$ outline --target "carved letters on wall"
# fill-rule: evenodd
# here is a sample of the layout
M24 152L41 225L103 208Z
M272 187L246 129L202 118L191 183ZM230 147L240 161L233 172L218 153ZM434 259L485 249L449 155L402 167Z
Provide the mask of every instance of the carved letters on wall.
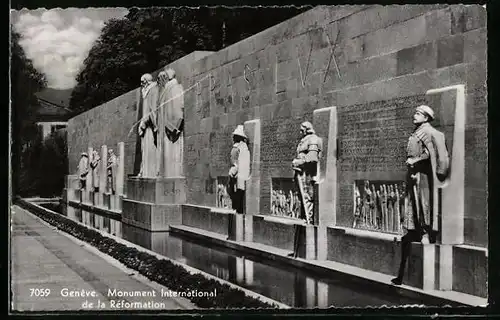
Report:
M339 28L334 42L332 43L330 37L324 27L319 27L318 30L325 33L328 42L328 46L331 50L329 60L325 68L325 75L323 80L323 84L325 82L333 62L338 78L341 79L340 71L335 56L335 51L338 41L340 30ZM246 64L243 70L243 78L245 82L245 91L242 98L244 102L249 102L252 89L255 84L254 74L257 69L252 69L250 65ZM306 87L307 83L310 63L313 47L313 42L311 39L308 56L305 67L301 66L300 57L297 57L297 65L299 72L300 80L302 87ZM214 75L213 72L209 74L209 92L217 93L216 89L221 87L220 76ZM228 79L227 86L232 88L228 91L228 102L232 103L234 96L232 85L232 77L228 66L227 71L227 75ZM278 87L278 53L275 56L274 78L275 94L279 94ZM196 82L197 104L199 106L202 102L202 86L199 81ZM210 93L210 97L209 100L211 100L212 93Z
M404 181L382 181L356 180L353 187L354 191L353 201L354 215L353 228L400 234L402 231L400 220L406 207L404 197L406 187Z
M253 79L253 74L255 70L252 70L248 64L246 64L244 68L244 79L246 83L246 92L243 98L244 102L248 102L250 98L250 93L251 89L250 78L249 77L251 74Z
M312 51L313 45L312 41L310 41L310 47L305 70L304 75L303 74L301 65L300 61L300 57L298 53L297 55L298 55L297 59L300 77L301 79L302 88L306 86L306 80L307 78L309 65ZM298 47L297 50L298 52Z
M330 37L328 33L324 28L325 27L321 27L322 33L323 31L326 35L328 43L328 46L331 50L329 61L326 68L325 75L323 80L323 84L325 82L327 77L329 73L331 62L333 61L334 64L337 72L337 76L342 80L339 68L336 61L335 54L335 50L338 42L338 38L340 33L340 28L338 28L335 40L332 47L332 41L331 43Z

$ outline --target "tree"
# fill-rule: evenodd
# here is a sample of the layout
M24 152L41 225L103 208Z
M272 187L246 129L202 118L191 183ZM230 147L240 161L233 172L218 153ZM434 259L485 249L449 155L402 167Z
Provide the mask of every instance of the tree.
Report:
M76 112L84 112L138 87L140 76L145 73L152 72L196 50L216 51L298 14L307 9L303 7L264 7L236 9L220 7L202 7L198 9L181 8L154 8L142 9L132 8L125 18L111 20L106 23L99 38L91 49L77 78L77 85L73 91L69 107Z
M40 151L41 156L37 162L38 165L34 166L37 170L36 188L37 194L43 197L60 197L65 186L65 179L68 172L67 143L67 133L65 129L54 131L53 133L42 142Z
M112 99L137 87L142 74L156 70L192 51L215 47L211 44L211 36L207 29L196 22L196 17L190 16L187 11L164 8L152 8L142 10L132 9L126 18L108 21L99 38L91 49L82 69L77 78L77 85L74 90L70 102L70 108L78 112L83 112Z
M38 104L34 94L46 86L46 80L45 76L34 68L31 60L27 58L23 49L20 45L21 35L15 31L11 24L11 39L10 56L11 68L10 72L11 80L11 120L12 125L11 138L12 152L11 156L12 164L12 190L14 196L19 190L19 182L20 174L26 167L23 155L35 139L38 132L36 126L34 116L35 112L34 107Z

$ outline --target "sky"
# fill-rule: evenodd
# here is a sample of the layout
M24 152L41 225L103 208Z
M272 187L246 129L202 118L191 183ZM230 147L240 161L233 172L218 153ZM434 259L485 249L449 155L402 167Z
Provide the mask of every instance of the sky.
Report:
M56 89L70 89L76 85L76 77L93 44L99 36L106 21L112 18L123 18L129 11L125 8L77 8L59 9L11 10L11 21L14 29L20 33L22 37L20 44L24 50L27 57L33 61L33 66L46 75L48 87Z

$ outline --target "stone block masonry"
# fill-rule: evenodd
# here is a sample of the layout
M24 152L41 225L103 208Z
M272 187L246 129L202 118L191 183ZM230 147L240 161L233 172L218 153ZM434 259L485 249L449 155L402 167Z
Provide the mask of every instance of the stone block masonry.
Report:
M482 11L463 6L425 5L415 6L320 6L215 53L196 52L171 64L186 89L192 87L186 94L184 167L187 180L187 202L199 205L214 205L214 195L206 186L217 176L225 175L229 167L230 134L236 125L259 118L261 123L260 188L260 214L270 213L270 177L292 177L289 162L293 159L295 144L300 139L297 128L302 120L313 121L313 110L334 106L338 107L339 165L337 213L337 224L348 226L352 224L351 184L357 172L375 176L402 176L404 169L404 144L411 127L410 118L413 107L425 101L423 96L427 90L463 83L466 87L467 113L465 139L477 145L486 145L487 122L480 116L487 113L487 102L480 98L486 83L486 31L484 23L479 22ZM90 146L97 148L123 141L126 149L125 176L133 174L136 151L136 133L128 134L136 120L135 93L130 92L70 120L68 130L70 174L76 171L80 152ZM486 246L486 197L481 194L487 190L486 149L465 147L465 243ZM483 179L476 179L478 172Z
M425 94L429 90L457 85L464 86L465 111L463 163L463 237L461 244L487 248L487 198L488 182L486 71L486 38L485 11L481 6L441 5L409 6L319 6L217 52L193 53L171 64L187 91L185 95L184 169L186 205L213 207L216 202L214 182L217 177L226 176L230 166L231 134L238 124L253 130L252 121L258 121L260 134L258 165L258 176L252 176L251 194L260 199L249 204L253 213L264 215L271 213L271 190L273 178L292 178L291 162L296 152L300 123L306 120L316 123L322 135L329 131L321 125L324 121L322 109L336 107L336 144L328 142L327 155L335 148L336 172L328 171L327 176L336 177L336 185L324 189L321 198L334 204L334 216L330 217L324 210L321 221L332 227L347 228L353 225L353 186L355 180L405 180L405 148L412 126L411 116L415 107L423 103L439 108L435 99ZM80 153L90 147L99 149L123 141L125 146L125 176L133 174L136 151L136 131L128 134L136 119L134 90L70 120L68 126L69 173L75 174ZM270 243L288 251L290 242L285 239L264 239L268 231L261 221L251 221L254 242ZM447 114L443 113L438 120L440 128L449 137L454 131L447 121ZM476 284L465 285L443 279L447 285L478 293ZM281 232L288 235L287 227L275 226ZM451 252L447 247L441 251L443 257ZM381 268L385 272L392 272L388 265ZM321 255L331 255L324 247ZM353 239L353 246L361 245Z

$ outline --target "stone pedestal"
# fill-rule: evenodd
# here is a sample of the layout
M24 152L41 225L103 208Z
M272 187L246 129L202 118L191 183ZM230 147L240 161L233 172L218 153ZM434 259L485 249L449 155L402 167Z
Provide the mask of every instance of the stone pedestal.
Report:
M122 196L115 194L111 194L113 195L109 195L109 208L111 211L118 212L122 212L122 210L123 196Z
M436 250L437 248L437 257L438 265L437 263L438 272L437 270L438 277L437 281L436 281L438 285L435 289L442 290L452 290L453 282L453 245L437 245Z
M70 201L75 201L79 202L80 200L80 196L79 191L77 194L77 190L78 192L80 188L80 181L78 175L67 175L66 178L64 193L65 197L66 197L65 202Z
M245 216L244 214L244 241L247 242L253 242L253 227L254 223L253 222L253 215L246 214Z
M85 189L81 191L82 193L82 201L80 201L84 204L91 206L93 205L94 197L93 192L86 189Z
M156 204L181 204L185 203L186 197L186 181L184 177L170 178L148 178L132 177L127 179L127 199Z
M323 145L322 156L320 160L320 182L317 189L317 207L317 224L319 228L316 233L317 237L316 242L318 246L317 251L317 260L326 260L328 251L326 226L335 226L336 222L337 176L337 133L338 129L337 120L337 107L321 108L313 111L313 123L316 133L323 141Z
M103 207L104 209L108 209L109 210L111 206L110 201L111 203L111 194L107 193L104 193L103 196Z
M244 241L244 227L245 217L243 214L239 214L235 213L237 214L229 214L229 223L228 238L229 240L238 241Z
M73 190L74 195L75 199L73 200L79 203L80 203L84 200L82 199L83 197L83 191L86 191L81 189L75 189L77 190ZM71 202L71 199L70 200Z
M93 192L94 203L93 201L94 206L100 208L104 208L104 193L100 192Z
M79 193L77 195L77 189L67 188L65 188L63 192L64 192L65 201L67 202L69 201L73 201L80 202Z
M299 238L301 239L298 250L298 257L310 260L314 260L317 259L317 227L310 225L296 225L296 230L300 233Z
M182 210L181 205L185 203L186 195L186 183L185 178L181 177L175 178L147 178L133 177L127 179L127 198L123 199L122 218L123 222L129 224L151 231L168 231L170 225L182 224Z
M125 151L124 142L120 142L119 144L118 142L118 163L117 170L116 187L116 191L115 193L119 195L123 195L124 194L125 168L124 169L125 161Z

